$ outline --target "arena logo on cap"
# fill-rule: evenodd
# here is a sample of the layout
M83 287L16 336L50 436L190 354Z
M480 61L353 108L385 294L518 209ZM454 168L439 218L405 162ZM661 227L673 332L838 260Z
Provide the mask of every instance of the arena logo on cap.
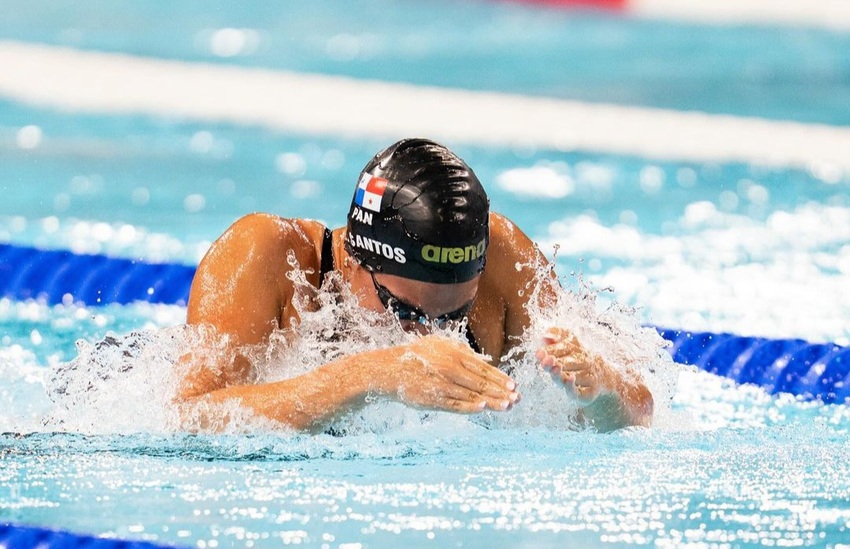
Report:
M388 181L384 178L376 177L368 173L364 173L359 181L354 200L356 205L375 212L380 212L381 208L381 203Z
M486 250L486 239L482 239L477 245L469 245L465 247L443 247L431 245L426 245L422 247L421 252L422 258L429 262L442 263L452 263L456 264L475 260L483 256Z

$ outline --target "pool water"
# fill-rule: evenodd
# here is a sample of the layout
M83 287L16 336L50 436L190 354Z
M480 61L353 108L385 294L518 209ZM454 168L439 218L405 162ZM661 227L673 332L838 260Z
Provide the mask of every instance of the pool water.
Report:
M837 413L759 401L756 394L723 403L755 410L756 415L776 417L732 420L716 430L622 432L609 436L542 429L483 430L461 422L396 430L385 436L328 437L258 435L233 437L51 434L3 435L5 519L137 539L146 538L186 545L217 546L279 546L282 542L316 547L361 546L562 547L565 543L591 547L670 547L831 546L847 538L848 509L846 415L836 424ZM724 390L714 387L711 396L722 399Z
M850 547L850 413L847 406L797 401L653 358L645 375L658 387L659 417L655 427L604 434L570 430L569 411L530 366L522 370L524 402L507 418L428 414L378 402L350 423L347 436L310 436L252 428L223 435L190 435L175 431L166 410L169 364L186 310L170 305L56 305L0 300L0 521L196 547L448 547ZM191 2L9 2L0 11L0 38L196 63L201 62L527 95L842 126L850 124L850 34L834 31L763 26L718 26L632 19L626 15L532 9L515 3L364 0L347 3L207 3L202 11ZM734 161L668 161L627 154L448 142L474 168L488 190L493 208L510 216L555 260L565 286L580 295L596 295L599 314L611 314L611 302L634 308L621 319L649 355L656 343L635 327L641 324L850 344L850 177L841 166L815 162L803 166ZM211 242L240 215L258 210L343 224L357 172L387 141L341 135L307 135L233 123L55 108L0 97L0 242L196 265ZM123 359L68 364L107 336L143 340L144 358L122 372ZM92 383L93 390L57 395L57 376L77 387Z

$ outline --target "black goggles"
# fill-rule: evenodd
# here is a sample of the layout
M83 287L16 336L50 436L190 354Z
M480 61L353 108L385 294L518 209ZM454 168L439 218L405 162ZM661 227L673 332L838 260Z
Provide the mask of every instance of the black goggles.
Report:
M370 274L378 296L384 307L393 312L400 320L416 322L424 325L433 324L439 327L443 327L447 322L454 321L458 321L466 318L473 304L474 299L469 301L456 310L445 313L434 318L430 318L426 313L417 307L402 300L397 297L375 279L374 273L370 272Z

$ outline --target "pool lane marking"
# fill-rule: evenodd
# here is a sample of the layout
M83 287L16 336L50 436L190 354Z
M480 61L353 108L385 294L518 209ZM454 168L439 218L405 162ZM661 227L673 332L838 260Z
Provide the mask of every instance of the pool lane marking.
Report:
M828 166L850 171L850 128L668 110L587 103L555 99L351 79L341 77L146 58L0 40L0 95L22 102L71 111L108 114L142 114L174 118L253 125L313 135L380 138L386 140L413 135L429 136L449 143L598 152L679 161L737 161L799 167Z

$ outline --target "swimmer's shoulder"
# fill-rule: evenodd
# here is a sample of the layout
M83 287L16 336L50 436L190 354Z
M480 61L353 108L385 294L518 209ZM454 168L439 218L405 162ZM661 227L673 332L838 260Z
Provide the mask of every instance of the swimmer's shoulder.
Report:
M287 218L265 213L251 213L237 220L215 241L199 265L190 292L190 311L201 308L202 304L217 302L211 296L217 297L222 303L238 293L250 294L252 303L262 301L261 295L271 296L266 301L270 303L288 303L293 293L293 283L288 274L296 268L305 272L310 283L315 284L319 274L321 244L325 227L317 221L302 219Z
M535 263L540 257L539 251L531 239L513 222L501 213L490 212L490 241L487 256L487 261L485 273L489 272L500 277L507 277L512 272L516 273L518 269L525 265Z
M311 268L317 260L324 234L324 225L315 220L295 218L288 218L266 213L250 213L236 220L213 245L211 252L218 248L220 253L241 255L278 262L287 260L287 254L293 254L295 261L303 267Z
M318 247L321 243L324 233L325 225L315 220L299 218L287 218L267 213L251 213L240 218L232 224L225 234L230 233L235 236L276 243L285 242L298 247Z
M527 289L541 280L540 275L549 270L549 262L533 241L516 224L502 214L490 213L490 242L487 253L487 260L480 287L485 291L499 297L507 304L509 309L521 309L524 305L523 295L528 296Z

